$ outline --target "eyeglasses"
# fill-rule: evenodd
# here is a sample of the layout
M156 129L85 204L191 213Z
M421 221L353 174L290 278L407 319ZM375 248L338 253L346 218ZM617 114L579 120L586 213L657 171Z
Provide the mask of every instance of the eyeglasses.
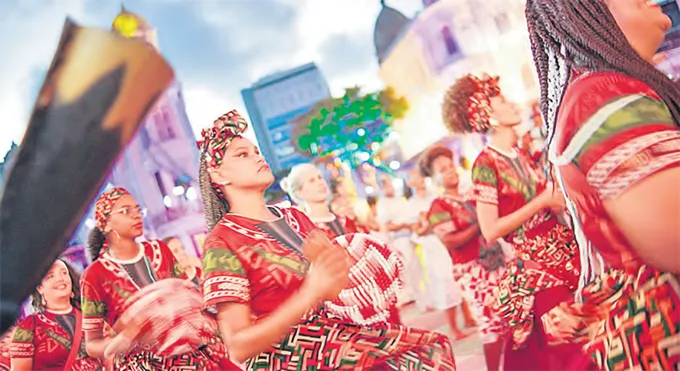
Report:
M139 206L128 206L111 212L111 214L117 214L119 213L124 216L132 218L133 217L139 216L143 218L145 217L147 213L147 209Z

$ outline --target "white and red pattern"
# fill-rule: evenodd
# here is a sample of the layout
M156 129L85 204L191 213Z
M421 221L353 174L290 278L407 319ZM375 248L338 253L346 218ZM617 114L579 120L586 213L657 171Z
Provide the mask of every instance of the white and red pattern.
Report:
M354 263L350 270L348 287L340 292L338 299L325 303L326 309L332 315L359 325L373 325L379 323L385 323L390 316L390 309L396 305L398 293L401 287L400 275L403 270L402 264L396 253L382 242L369 235L357 233L337 237L334 241L347 250Z
M489 186L480 184L474 184L473 189L476 195L474 198L475 201L497 205L498 203L498 192L496 188Z
M475 260L464 264L458 264L454 265L454 277L461 286L465 295L469 300L470 310L478 323L478 327L483 343L492 343L497 341L504 333L504 325L502 320L498 313L493 308L498 287L498 283L506 268L501 268L494 271L490 272L485 269Z
M140 345L152 347L156 355L167 356L178 355L190 352L198 346L206 343L207 339L217 332L217 326L214 319L202 311L203 303L203 297L195 288L192 282L181 279L168 278L154 283L147 286L128 299L125 310L113 327L118 332L131 327L141 330L133 341Z

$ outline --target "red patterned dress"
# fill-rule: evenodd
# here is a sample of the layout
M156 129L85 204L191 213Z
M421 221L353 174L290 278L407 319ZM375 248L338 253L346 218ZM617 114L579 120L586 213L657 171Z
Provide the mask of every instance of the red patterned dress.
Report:
M494 307L495 301L495 292L498 286L498 282L504 271L505 259L500 247L494 251L500 252L500 256L488 257L483 261L492 263L487 265L480 261L480 247L487 245L481 235L477 238L473 238L464 245L457 248L446 247L453 261L454 279L460 283L467 296L473 299L470 306L474 316L478 323L481 336L484 343L495 343L503 333L503 322ZM474 207L471 203L460 196L444 195L435 199L432 204L427 216L435 234L443 241L446 235L462 231L477 223L477 219Z
M497 306L510 329L513 349L518 349L529 340L534 328L534 311L538 305L542 308L546 306L550 307L571 297L571 292L577 288L579 275L579 250L570 229L558 223L557 219L548 209L540 211L504 239L513 245L515 258L508 263L507 268L499 283ZM531 160L525 155L516 150L511 153L503 153L489 145L484 149L476 160L472 172L474 197L476 201L490 204L497 205L499 218L514 212L529 202L545 189L546 181L542 173L533 167ZM542 293L542 300L539 304L535 297ZM531 343L538 341L534 336Z
M81 280L83 317L83 331L100 331L106 324L113 326L127 306L125 302L145 285L138 283L144 279L133 273L125 262L116 259L106 251L84 271ZM223 364L230 364L226 358L226 350L221 342L215 338L206 340L206 345L189 353L176 356L160 356L154 353L152 348L139 346L115 361L114 370L121 370L219 370L224 368ZM174 277L186 279L182 269L165 243L156 240L148 242L143 242L139 257L132 260L142 262L152 282Z
M651 88L638 80L614 73L589 73L577 78L569 84L559 111L555 142L556 163L569 199L574 201L578 221L586 239L598 250L609 269L584 288L581 303L566 302L542 317L546 330L558 342L579 341L601 370L680 370L680 283L677 275L660 271L644 264L603 207L602 201L615 198L632 186L663 170L680 166L680 132L667 107Z
M266 317L302 286L309 264L299 250L300 243L316 227L305 214L293 208L284 209L272 208L282 218L273 222L264 222L233 214L227 214L215 227L205 242L206 252L203 258L204 274L203 285L206 307L210 309L221 303L235 302L249 305L256 319ZM331 316L323 309L319 309L302 318L282 341L246 362L249 370L367 370L377 366L386 369L417 370L456 370L450 341L443 335L386 323L370 327L358 326Z
M73 333L75 329L76 316L82 316L81 312L74 308L70 313L60 315L47 311L29 315L19 322L14 331L10 352L12 359L23 358L32 358L32 370L63 370L71 352L71 346L73 339ZM88 371L101 370L103 365L100 360L89 357L86 352L84 339L81 335L80 348L71 369L78 371Z

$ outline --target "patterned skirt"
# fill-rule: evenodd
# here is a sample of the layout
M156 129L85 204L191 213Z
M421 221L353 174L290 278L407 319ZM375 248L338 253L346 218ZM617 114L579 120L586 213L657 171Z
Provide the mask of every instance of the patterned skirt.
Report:
M513 244L516 258L508 263L504 274L499 283L496 299L495 308L508 326L513 342L513 349L518 349L526 341L534 326L534 306L535 294L543 290L564 285L571 290L575 290L578 286L579 271L580 267L578 247L570 228L554 223L545 223L529 231L521 242Z
M504 274L505 269L501 268L494 271L490 272L481 266L478 261L475 260L470 262L462 264L455 264L453 269L455 279L461 286L465 295L470 301L470 308L473 315L478 322L479 330L482 340L486 344L496 342L504 332L504 325L503 321L494 308L495 296L501 276Z
M612 270L600 276L583 290L583 303L577 303L573 300L559 305L541 317L548 341L552 344L578 342L583 344L583 348L601 370L680 370L680 282L677 276L670 273L660 272L644 265L637 271Z
M456 370L452 348L448 338L442 334L388 324L369 328L344 323L337 319L316 315L293 328L287 336L270 350L262 353L247 362L247 369L272 371L293 370L319 371L324 370L430 370L452 371Z
M216 344L208 345L184 354L173 356L162 356L158 355L153 352L144 350L130 352L124 356L116 360L112 369L119 371L200 371L240 370L227 357L225 347L220 343Z

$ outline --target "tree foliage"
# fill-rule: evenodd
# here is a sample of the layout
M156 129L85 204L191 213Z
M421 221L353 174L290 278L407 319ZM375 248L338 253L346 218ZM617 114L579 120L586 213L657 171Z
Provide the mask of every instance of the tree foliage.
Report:
M364 162L371 162L391 132L395 120L403 117L408 109L408 103L405 98L397 96L394 90L390 88L375 92L362 94L359 87L347 88L343 97L329 99L321 102L295 120L294 130L292 138L294 146L301 152L313 157L337 156L355 167Z

